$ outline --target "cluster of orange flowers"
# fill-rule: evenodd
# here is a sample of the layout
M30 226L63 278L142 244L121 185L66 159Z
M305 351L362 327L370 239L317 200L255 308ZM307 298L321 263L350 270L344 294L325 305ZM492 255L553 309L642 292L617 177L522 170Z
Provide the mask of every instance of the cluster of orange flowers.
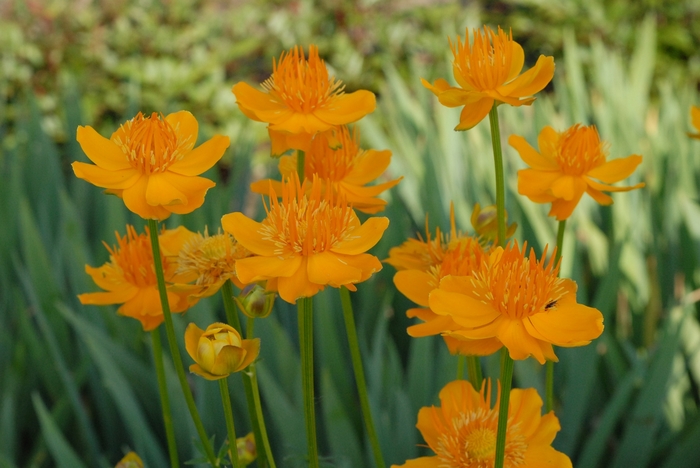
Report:
M154 260L147 234L130 227L109 250L110 260L101 267L85 269L103 291L79 295L83 304L121 304L117 313L140 320L144 330L153 330L164 320L155 277L155 262L162 262L171 312L180 313L218 290L229 279L240 288L256 283L263 286L267 300L274 292L289 303L312 296L327 286L353 289L383 267L378 259L367 252L380 240L390 221L384 217L369 217L362 223L354 210L374 215L387 204L379 195L400 182L401 178L368 185L386 172L392 154L387 150L361 149L358 131L348 126L374 110L376 96L365 90L345 94L342 82L330 76L314 45L306 56L299 46L280 56L261 91L241 82L232 87L240 110L251 119L267 123L272 155L279 158L280 180L262 180L251 185L253 191L267 196L264 219L258 222L239 212L223 215L218 235L195 233L182 227L160 232L161 259ZM475 236L457 231L453 213L449 234L438 230L432 238L426 224L425 239L411 239L392 249L386 262L398 269L393 281L400 291L419 306L406 313L423 321L407 329L411 337L441 335L452 353L482 357L505 347L513 359L557 360L553 346L582 346L601 335L604 327L601 312L576 302L576 283L559 276L559 264L514 241L498 246L494 207L476 207L472 219ZM135 116L106 139L90 127L78 127L77 140L93 164L73 162L74 174L123 199L127 208L145 219L165 220L171 213L186 214L201 206L213 182L200 176L222 157L230 140L219 134L196 148L198 124L187 110L167 115ZM610 185L629 176L643 159L638 155L607 161L607 150L594 126L575 125L561 133L547 126L540 132L537 151L522 137L514 135L507 139L530 168L518 172L518 192L536 203L551 203L550 217L567 220L585 192L603 206L613 202L604 192L625 191L644 186L618 187ZM521 74L524 63L524 49L500 28L495 32L486 27L452 44L455 87L443 79L424 84L447 107L464 107L456 131L475 127L497 104L530 105L555 74L553 57L540 56L534 67ZM421 409L417 425L435 456L408 461L404 467L492 467L495 452L498 405L492 408L489 381L480 390L461 380L448 384L439 395L443 406ZM560 424L552 412L541 417L542 400L532 388L511 393L506 446L506 467L572 466L569 458L550 447ZM189 370L207 379L220 379L249 365L258 356L260 340L246 340L230 325L214 322L205 331L190 323L185 336L186 349L195 362ZM693 121L700 130L700 110L693 110ZM259 315L266 315L272 307L268 299ZM507 229L507 238L515 234L515 224Z

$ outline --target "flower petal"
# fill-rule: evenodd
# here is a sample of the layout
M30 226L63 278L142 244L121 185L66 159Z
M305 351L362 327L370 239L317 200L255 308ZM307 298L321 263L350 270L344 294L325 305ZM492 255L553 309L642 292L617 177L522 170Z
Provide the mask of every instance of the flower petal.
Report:
M257 114L265 120L270 122L270 130L281 132L286 132L294 134L313 134L331 129L332 125L319 118L314 114L301 113L288 110L286 113L277 115L276 113L274 114L260 112Z
M120 290L105 292L84 293L77 296L82 305L102 305L121 304L133 298L138 292L138 288L132 286Z
M439 439L440 433L435 426L437 409L434 407L424 407L419 410L418 414L416 427L417 427L427 444L432 448L437 448L439 445ZM445 389L443 388L441 395Z
M211 369L210 372L215 375L227 375L238 370L246 355L246 350L237 346L224 346L216 356L214 364Z
M526 330L522 320L518 319L507 319L502 321L500 328L498 332L498 337L509 352L511 358L515 360L522 360L528 358L531 354L540 364L544 364L546 359L537 342Z
M548 216L553 216L559 221L561 221L569 218L578 204L583 193L582 191L581 195L569 201L561 199L555 199L552 203Z
M194 116L188 111L183 110L178 112L172 113L165 117L165 119L174 129L178 142L185 145L181 147L181 148L187 151L191 150L196 143L198 136L198 123Z
M510 402L508 414L508 419L520 422L520 433L527 438L534 433L540 425L542 407L543 403L542 399L533 387L528 389L513 389L510 395Z
M295 304L297 299L304 297L310 297L314 295L324 288L324 286L313 283L309 281L307 271L306 258L300 257L302 261L301 265L291 277L279 277L278 282L278 293L282 299L291 304Z
M626 178L633 173L636 168L642 161L642 156L636 155L632 155L625 158L621 158L609 161L588 171L587 175L597 179L605 183L614 183Z
M494 323L501 314L492 307L465 294L445 291L442 289L435 289L429 295L429 301L430 309L440 315L449 315L456 323L462 327L466 327L465 336L473 329L478 329L485 328ZM481 338L485 336L480 334L472 338Z
M442 92L452 87L449 84L445 79L439 78L432 84L425 79L421 78L421 83L434 94L437 96Z
M90 126L78 126L76 139L85 153L90 160L98 166L109 171L117 171L130 168L132 167L127 157L118 145L112 141L102 136Z
M246 352L244 359L236 370L236 372L244 369L247 367L258 357L260 348L260 338L255 338L253 339L247 339L242 341L241 346Z
M483 94L478 92L470 92L460 88L451 88L439 93L437 97L440 103L445 106L453 108L468 105L472 105L480 100L484 98Z
M561 135L550 126L545 126L540 132L538 136L538 148L543 157L553 160L556 160L556 156L557 146Z
M511 135L508 140L508 142L513 148L517 150L520 156L527 165L534 169L544 171L558 171L559 167L554 159L543 156L538 152L521 136L515 135Z
M214 182L206 178L185 176L171 172L165 172L163 175L168 183L187 196L187 202L182 204L167 205L167 210L173 213L180 214L187 214L202 206L204 202L207 191L216 185Z
M289 114L289 110L284 103L274 98L271 94L262 92L243 82L239 82L232 87L232 91L236 98L237 104L249 118L260 121L269 121L258 116L258 112L262 112L273 115L282 113Z
M613 198L608 195L604 193L589 186L587 186L586 191L596 202L600 204L605 206L609 205L613 203Z
M391 468L439 468L443 466L441 460L436 456L431 456L429 457L420 457L416 459L408 460L402 465L391 465Z
M602 334L604 327L602 314L596 309L580 304L556 306L544 312L532 315L523 321L529 334L539 339L558 346L568 346L588 343Z
M220 160L227 148L229 147L230 141L228 137L220 135L215 136L188 153L181 159L175 162L168 167L168 171L187 176L196 176L201 174L209 169Z
M551 186L551 192L553 196L569 201L570 201L576 198L579 200L586 188L586 184L582 177L567 175L561 175L558 179L553 182Z
M191 358L196 361L197 359L197 352L199 340L204 332L205 331L201 329L194 323L190 323L187 327L185 333L185 346L188 353Z
M142 174L136 169L130 167L126 169L118 170L108 170L96 165L89 164L75 161L71 165L76 176L77 177L99 187L111 189L125 189L131 187L138 179Z
M392 155L391 150L384 150L380 151L371 149L360 153L354 160L353 166L350 172L344 177L343 181L350 184L360 185L364 185L378 178L388 167L390 163Z
M572 463L568 456L561 452L557 451L549 445L541 445L537 446L528 446L524 459L524 464L519 466L522 468L572 468Z
M554 440L557 433L562 429L558 419L552 410L548 413L541 417L538 428L528 438L527 443L533 445L550 445Z
M467 339L462 336L450 334L445 334L443 338L451 354L459 354L467 356L489 356L501 349L504 345L496 338L472 339Z
M506 79L506 83L507 83L516 78L520 73L524 65L524 52L522 46L515 41L511 41L512 50L511 55L511 67L509 71L508 75Z
M551 187L554 182L561 177L562 173L558 172L542 171L533 169L518 170L518 193L527 197L534 202L539 203L547 203L556 200L551 191Z
M352 93L347 93L335 96L328 104L314 111L314 115L323 121L334 126L343 125L357 121L366 115L374 111L376 107L376 97L372 92L365 90L359 90Z
M371 217L363 224L353 230L349 234L344 240L333 246L330 250L334 252L349 255L356 255L366 252L378 243L389 224L389 219L385 217Z
M599 183L587 177L585 179L588 185L593 188L600 191L615 192L625 192L644 187L646 183L639 183L632 186L612 186L604 184Z
M471 104L465 105L465 106L460 115L460 123L455 128L455 130L468 130L476 125L488 115L494 103L493 97L485 97Z
M188 200L187 196L178 190L172 185L168 181L165 174L151 174L148 178L146 193L146 202L152 206L164 206L176 204L186 204Z
M302 262L302 257L297 255L287 258L273 257L255 256L237 260L235 265L237 278L243 283L246 284L275 277L289 277L295 274L301 266Z
M146 193L149 177L143 174L133 185L123 190L122 195L124 202L128 209L145 219L152 219L163 220L170 216L171 212L160 206L153 206L148 204L146 200Z
M238 212L234 212L223 216L221 219L223 230L233 235L236 240L247 249L257 255L268 257L277 255L277 249L275 245L271 240L263 239L262 234L264 228L263 224L257 222L249 218L242 213Z
M553 57L549 56L540 55L534 67L528 70L511 82L498 88L497 91L504 96L517 97L524 97L533 95L545 88L552 79L554 74L555 66Z
M417 270L403 270L398 272L394 276L393 281L399 291L412 301L421 306L427 307L430 292L437 288L434 277L426 272Z
M218 380L226 377L229 375L215 375L205 370L198 364L192 364L189 368L190 372L200 376L208 380Z
M311 255L308 258L307 269L309 281L313 283L324 285L332 284L335 285L341 285L360 281L362 274L361 270L344 262L336 255L329 251Z

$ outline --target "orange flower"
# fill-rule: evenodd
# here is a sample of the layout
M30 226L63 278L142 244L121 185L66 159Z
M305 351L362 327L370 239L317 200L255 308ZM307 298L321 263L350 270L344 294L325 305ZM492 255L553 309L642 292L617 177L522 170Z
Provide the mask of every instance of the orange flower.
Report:
M197 176L210 168L221 158L229 144L229 137L217 135L195 149L198 131L198 123L188 111L180 111L164 117L155 113L145 118L141 113L121 126L108 140L100 135L91 127L78 127L77 139L86 155L95 165L79 162L72 163L75 175L122 198L128 209L145 219L166 219L171 213L184 214L189 213L202 205L207 190L215 185L211 180Z
M700 139L700 107L695 106L691 106L691 112L692 126L696 129L696 133L688 133L688 136L695 139Z
M606 162L606 151L604 143L600 141L596 126L583 126L578 124L561 133L557 132L547 125L538 136L539 153L522 137L515 135L510 135L509 144L518 151L521 157L531 168L518 171L518 192L536 203L553 203L548 216L554 216L560 221L569 217L585 192L601 205L609 205L613 203L613 199L601 191L615 192L626 191L644 187L644 182L628 187L619 187L605 185L617 182L629 176L642 161L642 156L634 155Z
M497 34L485 25L483 30L473 30L473 42L470 46L467 36L463 42L459 36L456 44L449 42L454 56L453 75L459 87L451 87L445 79L438 79L432 85L423 79L422 84L434 93L442 104L448 107L464 107L461 113L460 122L454 130L467 130L473 127L485 117L494 105L503 102L513 106L530 105L535 99L532 95L542 90L553 79L554 69L554 58L540 55L534 67L519 76L525 61L522 47L512 39L512 33L506 34L499 26Z
M497 338L508 350L511 358L518 360L525 359L531 355L541 363L548 359L558 361L551 345L570 347L586 345L603 332L603 316L598 310L576 303L576 282L558 277L558 265L545 261L546 250L539 262L531 248L529 257L525 256L526 244L521 251L516 243L511 243L505 249L498 247L468 276L446 276L440 282L439 288L429 293L429 308L438 315L450 317L459 327L448 334L452 336L473 339Z
M122 304L116 312L120 315L134 318L140 321L145 331L154 330L164 319L156 279L155 268L148 230L143 234L137 234L134 228L128 225L126 236L122 237L116 233L118 247L105 246L110 254L110 261L97 268L86 266L86 271L97 285L107 291L82 294L78 296L81 303L87 305L99 305ZM176 274L177 264L173 258L192 233L180 226L177 230L165 230L159 237L163 258L161 259L166 282L170 283L189 280ZM171 312L176 313L186 311L191 305L187 299L187 294L175 291L169 285L167 294Z
M257 255L236 261L236 271L238 277L244 284L268 279L268 290L277 290L282 298L289 303L295 303L298 298L312 296L328 285L335 287L345 286L355 291L354 284L366 280L375 272L381 270L381 264L377 258L365 252L374 246L380 239L389 222L388 218L380 217L370 218L362 225L344 198L329 191L322 193L320 181L316 178L302 186L296 174L282 183L282 200L278 200L276 194L271 197L266 219L259 223L238 212L226 215L221 219L224 230L232 234L239 243Z
M260 345L260 339L242 339L239 333L232 326L222 323L215 323L208 326L206 332L193 323L189 323L185 333L185 344L187 352L196 363L190 366L189 371L209 380L216 380L227 377L231 373L237 372L242 370L255 360L259 353Z
M491 408L491 382L487 379L480 392L476 391L467 380L458 380L447 384L440 392L441 407L424 407L419 410L417 427L428 445L435 455L411 460L402 465L392 465L392 468L484 468L494 466L500 397L496 397L496 406ZM573 466L568 456L550 447L561 426L553 412L541 416L542 400L535 389L512 389L509 402L504 466L508 468L569 468Z
M334 193L341 194L353 208L365 213L374 214L384 209L386 201L376 197L381 193L399 183L402 178L371 186L364 186L379 176L388 168L391 158L391 151L361 150L359 146L359 132L353 131L352 136L346 125L336 129L318 134L314 139L305 155L305 178L311 179L315 175L326 184L325 190L331 189ZM251 191L269 195L272 190L281 194L281 182L266 179L251 184ZM290 156L284 156L280 159L279 168L283 178L288 178L297 171L297 154Z
M317 46L310 45L308 61L301 47L296 47L280 56L279 62L273 62L273 74L261 85L266 92L258 91L246 83L240 82L233 86L232 90L236 97L238 106L247 117L257 121L268 122L270 131L298 135L297 139L290 143L297 149L303 150L317 132L323 132L336 126L355 122L376 108L375 94L365 90L348 93L344 93L344 85L333 77L329 77L325 64L319 57Z

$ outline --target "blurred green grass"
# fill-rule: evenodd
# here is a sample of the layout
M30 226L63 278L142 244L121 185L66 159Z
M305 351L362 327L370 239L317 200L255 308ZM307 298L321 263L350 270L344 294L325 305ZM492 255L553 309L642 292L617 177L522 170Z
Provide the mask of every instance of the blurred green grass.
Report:
M640 153L645 160L631 181L646 181L646 189L616 195L613 207L600 207L585 198L568 224L562 272L579 283L578 301L598 307L606 317L604 335L588 347L556 350L562 361L556 366L557 413L563 427L553 445L571 456L576 467L700 467L700 326L698 319L700 224L700 143L688 139L690 103L699 103L693 71L658 73L667 62L658 46L668 40L653 16L645 16L628 32L631 50L593 34L587 38L563 26L553 91L539 96L532 108L500 108L502 135L521 134L532 143L544 124L560 129L577 122L596 123L614 158ZM0 102L0 220L0 417L0 467L113 466L128 448L137 450L150 467L163 466L167 455L148 338L135 321L117 317L112 307L81 307L75 295L95 289L83 268L108 260L102 241L111 243L127 222L142 226L144 222L125 210L121 201L74 177L68 163L86 159L73 137L77 125L100 123L108 131L143 107L172 111L186 103L203 112L202 142L216 129L232 137L232 145L221 163L206 175L217 182L200 211L170 218L168 224L216 230L221 215L237 209L260 215L260 201L246 190L250 181L276 171L268 157L264 126L243 119L230 98L179 96L165 85L160 96L136 80L115 89L119 106L97 112L98 88L84 87L85 71L74 70L59 79L52 95L56 118L52 120L36 88L17 88ZM458 225L467 231L472 204L493 202L493 167L487 123L465 133L452 132L459 110L443 108L421 84L418 77L450 76L443 31L424 33L439 52L378 63L370 80L379 97L379 109L359 124L367 146L394 151L391 174L406 178L391 194L386 213L392 223L374 253L384 259L389 249L421 230L428 212L431 227L446 226L449 203L454 199ZM404 331L409 322L403 312L412 305L392 285L393 268L387 266L353 295L371 402L387 463L400 463L424 453L415 424L419 407L436 403L437 391L456 375L456 361L438 338L410 339ZM330 289L316 297L316 362L321 452L326 466L373 467L358 408L337 293ZM278 466L304 467L303 417L294 308L279 300L271 317L256 323L256 334L261 337L260 387ZM555 240L555 221L546 217L546 209L515 194L515 170L524 167L515 152L505 145L509 217L520 225L517 236L540 251ZM183 461L196 457L195 434L170 363L166 361L179 450ZM190 380L207 429L219 446L226 433L215 386L194 378ZM218 298L202 302L174 322L180 339L189 320L202 326L224 315ZM250 49L264 55L261 70L291 41L315 38L316 30L300 28L275 42ZM542 388L543 369L532 360L516 363L515 385ZM327 36L328 61L340 78L359 85L358 77L342 67L340 38ZM237 426L242 435L249 427L241 381L230 378ZM268 31L278 31L282 22L283 8L268 18ZM227 92L234 79L218 74L216 88ZM497 359L483 359L487 375L497 376ZM168 27L189 29L185 19ZM258 57L249 50L235 53Z

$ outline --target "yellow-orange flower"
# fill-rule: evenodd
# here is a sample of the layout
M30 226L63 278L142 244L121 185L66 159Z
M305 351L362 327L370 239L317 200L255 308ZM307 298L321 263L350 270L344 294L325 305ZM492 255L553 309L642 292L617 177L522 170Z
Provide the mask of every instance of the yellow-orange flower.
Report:
M336 126L355 122L376 108L376 100L374 94L363 89L352 93L345 93L342 82L329 75L324 62L319 58L317 46L310 45L308 60L301 47L295 47L287 53L282 53L278 62L273 62L273 73L262 85L265 92L259 91L242 81L233 86L232 90L236 97L238 106L245 115L254 120L269 123L269 131L298 135L297 141L291 143L303 150L317 132L323 132Z
M505 103L515 106L529 105L536 99L531 96L542 90L552 80L555 67L553 57L540 55L534 67L520 75L524 62L524 53L522 47L512 39L512 33L507 34L499 27L497 33L484 25L483 32L477 29L473 31L473 44L469 43L468 37L463 41L459 36L456 45L450 41L453 57L453 75L459 87L452 87L445 79L438 79L432 85L423 79L423 85L434 93L442 104L448 107L464 107L461 113L460 122L454 130L468 130L481 121L489 112L494 104Z
M417 426L428 446L436 455L410 460L402 465L392 465L392 468L487 468L494 467L500 397L496 398L496 406L491 408L491 386L489 380L485 381L480 392L476 391L467 380L458 380L447 384L440 392L441 407L424 407L419 410ZM504 468L571 468L572 464L568 456L550 447L561 426L553 411L541 416L542 400L535 389L513 389L510 395L506 436Z
M195 149L198 131L198 122L188 111L180 111L164 117L155 113L145 118L141 113L124 124L107 139L98 134L92 127L78 127L77 139L86 155L95 165L75 161L72 165L75 175L122 198L128 209L145 219L166 219L171 213L184 214L189 213L202 205L206 193L215 183L198 175L209 169L221 158L229 144L229 137L217 135Z
M127 233L123 238L116 232L117 246L110 247L104 244L110 254L110 261L97 268L86 266L86 271L97 285L107 291L82 294L77 296L83 305L99 305L122 304L117 311L118 314L139 320L146 331L154 330L164 319L158 290L153 257L148 231L138 235L132 226L127 226ZM162 249L162 262L166 282L171 283L189 280L176 274L177 264L173 257L192 234L183 227L177 229L165 231L158 236ZM176 291L169 285L167 293L170 308L173 313L183 312L190 307L186 293Z
M216 380L227 377L231 373L237 372L242 370L255 360L259 353L260 345L260 339L242 339L240 335L232 326L222 323L215 323L208 326L206 331L201 329L194 323L189 323L185 333L185 344L187 352L196 363L190 366L189 371L209 380Z
M399 183L401 178L387 182L370 186L365 185L380 176L390 164L391 154L390 150L362 150L359 146L359 133L356 129L351 133L345 125L336 129L318 134L311 143L305 155L305 177L311 179L315 175L326 184L324 191L329 189L338 194L342 194L354 209L367 213L374 214L384 209L386 202L377 196ZM281 194L281 182L267 179L252 183L251 191L269 195L271 189ZM297 169L297 154L284 156L280 159L279 168L283 178L289 178Z
M296 174L282 183L282 199L278 200L276 194L271 197L266 219L259 223L238 212L226 215L221 219L224 230L232 234L239 243L256 255L236 261L237 276L244 284L268 279L268 290L277 290L282 298L289 303L295 303L298 298L313 296L327 285L334 287L345 286L352 290L356 289L354 284L367 280L374 272L381 270L381 264L375 256L365 253L377 243L388 226L389 220L383 217L374 217L361 224L356 214L343 197L328 191L322 193L321 182L316 178L312 181L306 180L305 184L312 184L309 189L301 185Z
M538 261L532 248L529 256L525 256L526 244L521 250L515 242L504 248L498 247L468 276L445 276L440 282L439 288L429 293L429 308L438 315L450 317L459 327L448 334L452 336L473 339L497 338L508 350L511 358L519 360L525 359L531 355L541 363L548 359L557 361L552 345L569 347L586 345L603 332L603 316L597 309L578 304L576 300L577 285L574 281L557 277L559 266L545 260L546 250Z
M695 106L691 106L691 120L692 124L696 131L696 133L688 133L688 136L695 139L700 139L700 107Z
M595 126L584 126L576 124L561 134L547 125L540 133L538 139L539 152L534 149L522 136L510 135L509 144L518 151L521 157L531 168L518 171L518 192L536 203L552 203L549 215L556 217L559 221L569 218L584 193L588 193L594 200L602 205L609 205L613 203L613 199L602 191L614 192L627 191L645 186L644 182L627 187L608 186L629 176L642 161L642 156L634 155L606 162L607 149L601 141Z

